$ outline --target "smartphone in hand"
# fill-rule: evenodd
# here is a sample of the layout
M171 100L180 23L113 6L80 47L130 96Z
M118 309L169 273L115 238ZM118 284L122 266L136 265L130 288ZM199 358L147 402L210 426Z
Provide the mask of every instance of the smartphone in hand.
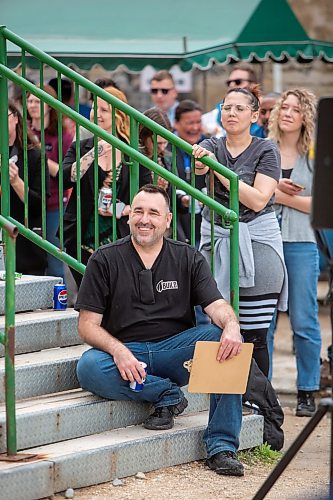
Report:
M116 202L116 218L119 219L122 217L122 213L125 207L125 203L118 201L120 202ZM112 216L113 212L113 205L111 204L108 210L108 211Z
M290 184L294 187L301 191L305 190L305 186L299 184L292 181L290 181Z

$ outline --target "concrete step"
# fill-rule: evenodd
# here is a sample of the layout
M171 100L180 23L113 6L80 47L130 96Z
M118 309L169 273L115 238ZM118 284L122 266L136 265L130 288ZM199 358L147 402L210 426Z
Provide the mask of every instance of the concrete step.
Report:
M19 450L62 441L141 423L149 416L150 406L128 401L113 401L102 399L80 389L74 391L18 401L16 406L17 424L17 445ZM207 410L209 403L208 395L201 394L188 394L186 388L183 388L189 403L186 413ZM0 435L0 453L6 452L5 407L3 403L0 407L0 426L3 430Z
M57 277L39 276L33 276L23 275L22 277L16 280L16 285L15 289L16 293L15 298L15 308L16 312L27 311L32 311L38 309L47 309L53 307L53 288L55 284L62 282L62 279ZM0 314L4 314L5 310L5 281L1 280L0 283Z
M110 481L114 479L134 475L139 471L145 472L205 458L205 452L202 439L208 416L206 411L196 414L180 416L176 419L174 429L167 431L149 431L140 426L133 426L121 429L117 429L90 436L26 450L24 452L37 454L37 459L32 462L16 463L0 462L0 490L3 498L12 498L16 500L31 500L49 497L70 487L79 488ZM262 444L263 418L255 415L244 416L239 449L245 449Z
M15 354L21 354L28 353L56 347L63 347L75 345L84 343L79 337L77 330L77 323L78 313L71 308L66 310L42 310L31 312L27 312L16 314L15 321ZM0 331L3 331L5 327L5 319L3 315L0 319ZM0 357L4 355L4 347L0 344Z
M76 365L83 352L90 347L86 345L79 345L77 346L51 349L42 351L36 353L22 354L15 356L16 399L22 399L74 389L79 387L76 375ZM0 361L0 402L3 402L5 397L4 386L5 371L4 366L4 357Z

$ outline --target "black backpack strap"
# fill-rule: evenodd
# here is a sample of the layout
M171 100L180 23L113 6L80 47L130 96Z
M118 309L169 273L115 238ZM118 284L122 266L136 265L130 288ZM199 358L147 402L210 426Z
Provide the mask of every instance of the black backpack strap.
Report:
M247 388L245 393L243 396L243 403L247 408L251 407L257 413L261 414L264 418L264 425L263 440L269 444L273 450L278 450L282 449L284 442L284 433L282 429L284 418L284 414L273 387L271 383L259 368L254 359L252 359L250 373Z

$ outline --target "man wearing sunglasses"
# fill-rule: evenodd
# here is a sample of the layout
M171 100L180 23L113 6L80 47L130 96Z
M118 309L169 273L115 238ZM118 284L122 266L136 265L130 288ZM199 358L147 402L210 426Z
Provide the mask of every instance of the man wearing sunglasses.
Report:
M150 87L151 98L154 105L161 110L167 113L169 119L172 126L174 125L175 115L175 110L179 103L177 100L178 93L175 87L175 83L173 77L171 73L165 70L159 71L152 77Z
M226 83L229 89L234 88L247 88L251 89L255 85L258 83L256 74L251 65L247 63L239 63L232 67L232 69L228 79Z
M206 261L200 252L188 245L163 237L171 222L170 201L166 192L158 186L148 185L142 187L132 201L129 220L131 235L111 244L99 248L90 258L83 278L75 308L80 311L78 329L80 337L93 348L85 352L78 363L77 374L81 387L101 397L114 400L129 400L150 403L155 411L144 421L144 428L152 430L164 430L173 428L175 417L185 410L188 403L181 388L188 383L189 375L186 364L192 358L196 341L220 341L217 360L221 362L238 355L242 346L239 324L231 306L222 298ZM207 449L207 466L219 474L238 476L245 475L243 466L237 459L236 452L238 448L242 417L241 395L228 394L220 395L212 394L211 400L209 423L203 438ZM212 320L211 324L195 326L194 305L201 305ZM130 389L130 383L135 381L141 385L145 379L144 388L137 393ZM142 364L147 365L147 374Z

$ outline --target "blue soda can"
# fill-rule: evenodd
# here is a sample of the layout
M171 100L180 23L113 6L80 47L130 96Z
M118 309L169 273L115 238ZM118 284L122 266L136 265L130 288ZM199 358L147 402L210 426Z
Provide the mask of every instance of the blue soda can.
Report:
M139 383L135 380L129 384L130 389L135 392L139 392L143 390L144 385L145 381L145 377L142 381L142 383ZM141 365L144 369L147 374L147 364L143 362L140 362Z
M53 302L53 306L54 310L65 310L67 307L67 294L66 285L62 284L55 284L54 287Z

